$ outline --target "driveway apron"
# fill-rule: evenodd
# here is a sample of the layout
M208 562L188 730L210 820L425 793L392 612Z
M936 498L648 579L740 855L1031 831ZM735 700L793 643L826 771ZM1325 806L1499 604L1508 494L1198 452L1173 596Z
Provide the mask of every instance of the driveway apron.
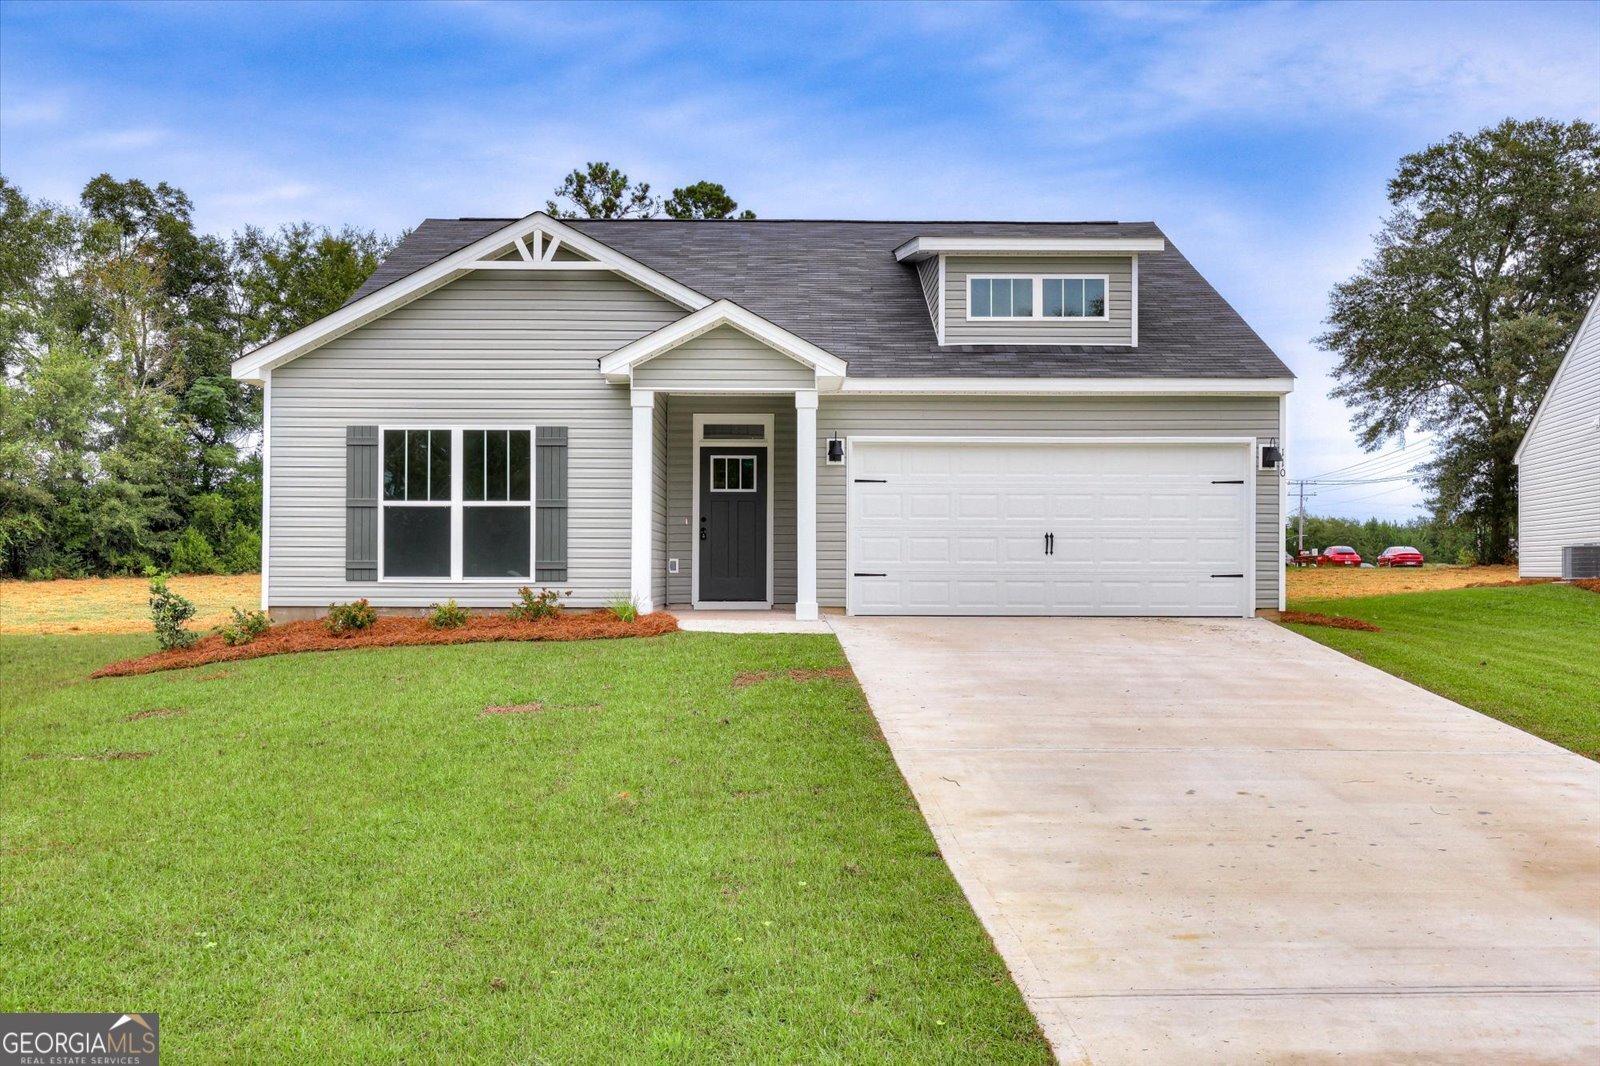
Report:
M1261 620L836 618L831 621L944 854L1064 1063L1600 1063L1600 766Z

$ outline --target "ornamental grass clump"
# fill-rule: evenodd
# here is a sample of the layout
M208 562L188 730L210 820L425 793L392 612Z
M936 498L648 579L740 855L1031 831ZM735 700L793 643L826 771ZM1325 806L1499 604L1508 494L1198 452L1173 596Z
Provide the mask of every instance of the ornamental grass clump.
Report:
M608 601L606 608L614 617L620 621L630 623L636 621L639 615L638 605L632 596L617 596Z
M365 597L351 603L343 604L330 604L324 624L329 634L338 635L365 630L375 625L378 619L377 612Z
M197 640L199 635L187 629L185 625L196 613L196 608L190 600L170 590L168 585L169 575L153 571L149 576L149 602L153 627L160 648L165 650L190 648Z

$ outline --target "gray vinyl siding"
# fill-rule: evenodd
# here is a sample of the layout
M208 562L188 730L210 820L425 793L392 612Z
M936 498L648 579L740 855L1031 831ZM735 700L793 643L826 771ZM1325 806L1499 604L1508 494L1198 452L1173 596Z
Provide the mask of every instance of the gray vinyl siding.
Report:
M1526 577L1560 577L1563 546L1600 543L1600 312L1599 299L1569 351L1522 450L1519 465L1519 522L1518 539L1520 574Z
M934 257L917 263L919 282L933 322L937 329L941 312L942 301L939 289L940 257Z
M1278 397L1068 398L1032 397L826 396L821 397L818 421L818 600L825 607L844 607L846 594L845 465L826 465L823 441L835 430L842 436L1155 436L1267 437L1280 435ZM1261 471L1256 460L1256 608L1276 609L1283 574L1279 479L1275 471Z
M509 605L521 580L491 583L412 580L358 583L345 581L345 427L349 425L433 426L467 423L560 425L569 428L569 577L574 606L596 606L629 587L631 416L628 387L608 385L596 370L598 358L683 316L681 308L614 275L588 271L564 273L478 273L445 286L272 372L269 596L273 606L315 606L367 596L379 606L417 606L453 597L464 606Z
M684 391L735 386L750 389L766 388L779 389L814 388L815 376L811 369L731 327L722 325L636 367L633 372L634 387Z
M792 397L713 397L673 396L670 401L667 424L667 555L679 559L680 573L667 576L667 603L681 606L693 602L693 550L694 466L696 454L693 437L694 413L743 414L774 414L774 441L769 456L770 485L773 492L773 584L775 604L795 603L796 577L795 411Z
M1127 345L1132 343L1132 257L947 256L944 291L945 327L944 343L951 345L972 344L1098 344ZM968 278L974 276L1108 275L1109 321L1042 318L1027 320L967 320Z

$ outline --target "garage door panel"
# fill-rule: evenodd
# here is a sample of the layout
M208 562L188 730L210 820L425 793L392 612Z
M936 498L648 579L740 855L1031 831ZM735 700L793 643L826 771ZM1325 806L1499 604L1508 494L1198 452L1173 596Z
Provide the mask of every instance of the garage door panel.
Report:
M984 614L1105 614L1230 615L1244 613L1245 582L1236 576L1252 563L1247 537L1251 500L1248 495L1249 451L1241 445L1095 445L919 443L905 444L860 442L852 446L851 608L859 613ZM1045 533L1054 533L1054 551L1046 555Z

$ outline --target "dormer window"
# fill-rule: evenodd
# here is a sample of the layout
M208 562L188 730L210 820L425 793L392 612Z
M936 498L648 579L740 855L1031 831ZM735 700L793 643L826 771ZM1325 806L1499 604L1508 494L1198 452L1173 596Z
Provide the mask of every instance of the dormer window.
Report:
M969 288L968 319L1108 319L1107 295L1108 279L1105 275L1051 276L973 276L968 279Z
M975 277L970 279L970 317L997 318L1034 318L1034 279L1026 277L1003 278L997 277Z
M1042 279L1042 308L1044 318L1106 318L1106 277L1090 277L1048 277Z

